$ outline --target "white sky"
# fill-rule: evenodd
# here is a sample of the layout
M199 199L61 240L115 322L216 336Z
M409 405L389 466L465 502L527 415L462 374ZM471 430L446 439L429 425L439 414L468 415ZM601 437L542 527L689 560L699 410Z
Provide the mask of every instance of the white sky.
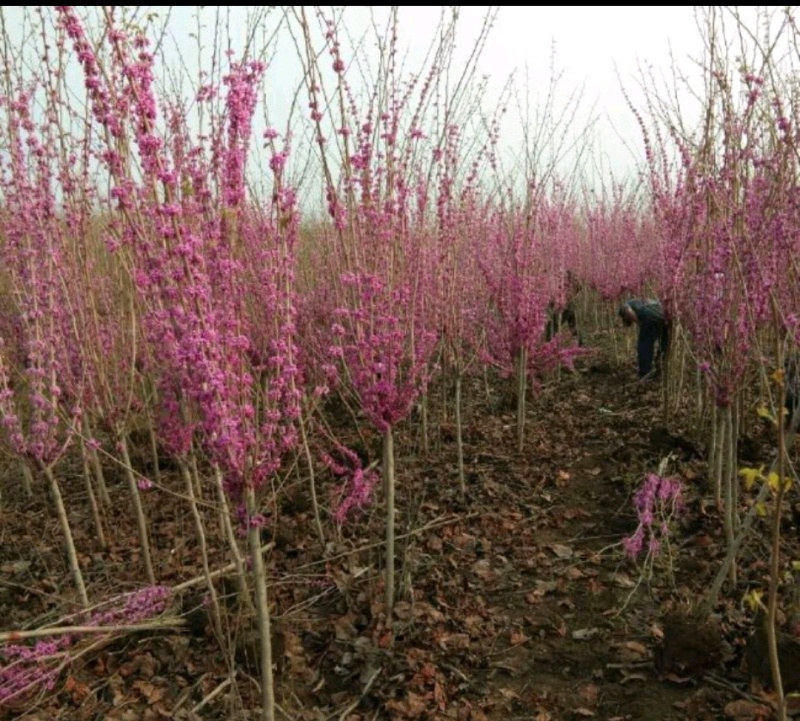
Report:
M612 172L617 179L634 172L643 156L641 132L621 93L620 80L634 103L643 108L640 68L651 66L656 77L669 75L674 61L683 71L697 72L691 58L700 58L702 46L692 7L555 6L527 7L502 6L488 41L477 73L491 76L486 101L490 107L515 69L518 82L524 83L526 65L533 104L540 103L550 81L553 52L557 72L564 72L557 91L557 103L564 103L573 92L584 86L581 110L573 119L575 131L584 127L591 114L598 116L594 154L602 156L603 183ZM267 96L275 126L283 127L283 111L289 104L299 78L294 43L286 30L281 30L278 48L267 74ZM400 46L408 49L407 67L418 68L435 32L442 7L400 6ZM347 34L356 42L368 32L373 18L384 28L387 6L362 7L349 5L345 12ZM457 55L466 59L479 32L488 6L461 7ZM510 149L522 143L517 110L509 108L500 143ZM175 10L172 25L178 37L195 23L189 19L191 10ZM243 27L243 8L234 9L234 24ZM205 6L209 23L214 6ZM267 22L278 23L279 15L274 13ZM331 65L326 55L323 65Z
M489 112L511 73L516 69L518 82L523 83L527 65L532 103L539 103L551 77L550 62L554 50L556 71L563 71L556 102L562 103L577 89L584 85L582 109L572 120L574 130L583 129L591 111L598 116L593 153L602 156L602 183L613 173L617 178L634 172L643 155L642 135L623 97L619 82L623 82L634 104L644 110L639 67L652 67L656 77L669 77L674 62L681 71L698 80L699 72L694 61L702 56L702 44L692 7L553 6L533 7L502 6L477 71L491 77L483 102ZM265 85L265 98L271 122L280 130L285 127L288 109L301 78L294 41L285 27L280 31L276 54L271 57ZM436 29L442 7L400 6L400 46L408 49L408 67L418 67ZM196 41L188 36L196 27L197 6L173 9L170 26L172 38L165 45L167 68L179 67L178 53L189 72L196 75L198 65ZM461 8L457 56L467 58L479 31L487 6ZM370 28L371 16L380 21L387 16L387 6L362 7L348 6L345 12L347 33L355 42ZM509 107L500 143L513 150L523 142L516 109ZM238 53L244 42L248 5L230 8L233 48ZM203 38L207 45L212 44L216 6L203 6ZM4 11L12 40L16 21L22 38L21 7L8 6ZM280 9L268 15L263 35L269 36L282 18ZM302 93L298 112L308 114L306 93ZM42 64L32 57L29 66L35 74ZM207 49L201 55L200 64L207 64L210 54ZM24 52L32 52L36 43L25 42ZM321 62L329 69L331 61L326 54ZM88 15L93 11L83 6L78 12ZM162 8L153 8L162 18L166 16ZM345 62L353 66L345 48ZM313 8L306 9L313 19Z
M550 43L554 43L557 67L564 69L564 91L584 85L587 114L593 104L599 116L599 146L609 156L616 170L631 168L631 158L618 137L633 145L640 158L642 145L639 128L625 101L620 86L622 82L634 103L642 103L640 67L653 66L656 76L671 72L670 50L680 68L690 68L689 56L698 57L702 48L691 7L643 6L567 7L546 6L542 7L503 7L485 56L486 66L500 77L528 62L533 77L545 82L549 74Z
M600 117L599 144L618 172L630 169L634 163L617 136L632 144L640 158L641 138L638 127L624 100L620 87L621 79L634 101L640 100L638 66L650 64L660 72L668 72L671 65L670 49L680 67L690 68L689 56L699 57L701 46L692 7L556 6L502 6L481 61L481 69L492 76L494 89L497 93L515 68L521 81L527 64L533 94L546 88L551 72L551 56L554 50L556 69L564 71L561 91L564 101L573 90L584 86L584 109L587 117L593 106ZM427 46L426 28L434 28L440 9L403 5L400 12L401 32L421 53ZM468 52L486 11L486 6L461 8L461 49ZM347 8L357 19L360 8ZM516 139L511 136L503 139L512 146ZM504 131L513 134L513 120ZM575 118L580 127L582 118Z
M562 85L564 97L575 89L584 87L583 117L576 117L576 125L581 128L592 111L598 115L596 150L604 155L604 166L619 176L633 171L644 154L640 130L622 95L621 82L634 103L642 104L640 67L653 66L656 77L671 70L670 50L680 68L690 68L689 56L698 57L702 48L691 7L555 6L521 7L503 6L487 46L483 66L499 82L516 68L528 67L534 93L548 82L551 50L555 51L556 69L564 71ZM479 22L472 12L464 17L466 35L467 23ZM505 132L514 133L512 122ZM508 136L507 141L512 145L515 139Z

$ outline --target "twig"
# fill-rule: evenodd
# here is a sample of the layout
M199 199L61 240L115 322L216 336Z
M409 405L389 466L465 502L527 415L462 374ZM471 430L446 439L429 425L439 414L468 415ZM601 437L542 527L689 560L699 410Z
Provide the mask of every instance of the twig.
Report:
M769 483L764 482L759 490L755 500L740 524L738 532L733 541L729 546L727 553L704 601L704 608L710 612L716 604L729 570L753 523L756 519L759 508L766 500L771 490ZM789 447L795 436L795 418L793 418L789 434L787 434L785 446ZM779 463L779 457L777 453L768 471L767 476L775 471ZM790 459L788 465L793 475L795 475ZM800 413L800 405L794 414ZM776 508L776 513L780 514L781 510Z
M395 540L400 540L419 535L429 530L462 521L468 520L481 514L475 512L462 516L435 519L421 527L397 536ZM385 539L360 546L356 548L300 566L295 570L299 571L308 568L344 558L366 551L382 547L385 543Z
M497 651L493 651L487 652L486 657L489 658L501 656L507 653L520 646L527 644L527 643L533 639L526 637L523 640L516 642L505 648L501 649Z
M102 626L87 626L83 625L69 626L45 626L37 629L0 632L0 643L11 641L74 633L83 634L125 632L132 632L183 626L186 622L182 619L172 617L141 624ZM194 578L172 587L172 593L182 591L205 582L207 578L203 575ZM235 570L235 563L231 563L210 573L209 578L213 579ZM80 615L108 605L109 599L82 611ZM271 542L261 547L262 554L272 549L275 543Z
M201 675L192 685L187 687L179 696L176 701L171 710L171 716L174 718L178 710L184 706L194 690L201 686L205 679L212 675L209 671Z
M747 700L760 703L764 703L764 699L744 691L739 688L734 684L724 679L718 677L712 674L706 674L703 678L704 681L712 685L732 691L743 698Z
M374 682L382 671L382 667L374 670L367 682L359 697L346 707L339 716L339 721L344 721L349 714L358 706L368 693ZM332 719L335 715L335 714L328 717L328 719Z
M470 679L466 675L466 674L456 667L450 664L442 663L441 666L446 669L449 670L460 678L464 682L469 683Z
M231 685L236 676L235 670L232 674L218 685L197 704L191 709L193 714L197 713L225 690L229 686Z
M172 588L174 592L181 591L206 582L206 575L201 575L177 585ZM236 569L236 563L230 563L225 566L210 573L208 578L212 579L224 575ZM262 555L274 547L274 542L271 542L261 547L261 551Z
M91 606L84 608L77 612L68 614L60 617L49 623L52 625L65 623L72 619L83 618L95 611L99 609L109 607L114 601L118 601L130 596L130 592L111 596ZM46 622L40 629L49 628ZM49 598L50 594L39 594ZM82 624L74 624L77 625L84 625ZM57 598L56 600L61 600Z
M0 643L58 635L73 634L84 635L110 633L127 633L177 627L187 625L184 619L172 617L141 624L102 626L67 626L43 628L19 631L0 632Z

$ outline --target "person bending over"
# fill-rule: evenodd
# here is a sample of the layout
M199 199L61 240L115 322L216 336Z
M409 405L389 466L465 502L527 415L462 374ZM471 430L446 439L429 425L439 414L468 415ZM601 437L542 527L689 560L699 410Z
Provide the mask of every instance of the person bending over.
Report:
M634 324L638 325L637 351L639 379L642 379L650 375L653 370L654 361L663 361L667 353L669 342L669 325L660 302L656 300L631 299L621 304L618 312L626 328ZM656 354L656 344L659 348Z

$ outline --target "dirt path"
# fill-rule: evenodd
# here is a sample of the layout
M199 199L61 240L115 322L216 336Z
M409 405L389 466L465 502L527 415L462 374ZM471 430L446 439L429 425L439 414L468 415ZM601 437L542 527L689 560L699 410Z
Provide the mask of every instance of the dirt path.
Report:
M695 478L703 474L703 463L690 443L660 429L660 390L657 384L637 384L632 368L616 368L598 356L580 366L579 372L543 386L532 409L526 453L509 451L515 427L512 411L470 425L467 455L470 471L470 502L466 508L478 513L469 523L456 524L427 542L435 557L418 552L415 597L446 613L446 621L426 625L418 636L398 639L404 649L409 646L438 673L439 682L413 688L417 675L405 676L389 704L398 718L537 719L599 718L650 721L717 718L726 702L738 698L737 693L679 673L660 674L653 665L653 653L659 643L663 610L700 596L718 566L708 552L679 554L692 535L705 539L702 521L675 538L675 587L662 568L650 582L637 587L639 569L621 553L620 541L637 527L630 495L669 451L675 452L671 470ZM744 691L747 682L736 654L717 671ZM438 716L431 709L437 688L449 690L450 713L444 701ZM697 499L690 486L686 498Z
M636 569L620 555L619 542L636 528L630 494L646 473L654 471L661 456L649 443L649 432L658 419L659 403L658 387L644 388L634 383L632 374L598 363L543 389L531 416L537 419L530 433L529 452L513 458L489 452L479 457L474 487L480 487L479 520L463 531L474 536L474 552L453 565L464 572L459 586L477 589L471 600L486 622L479 624L486 655L472 659L475 668L471 675L477 697L483 693L490 702L480 709L490 719L624 718L650 720L686 717L672 705L694 692L691 688L666 685L659 680L650 662L656 605L642 588L623 611L637 580ZM513 418L506 416L499 420L513 428Z
M703 466L688 443L674 450L670 437L658 433L661 394L657 384L637 384L632 368L615 368L599 355L580 364L579 371L542 387L531 410L526 452L513 452L514 416L511 410L490 416L480 407L473 408L466 435L469 502L462 504L455 489L453 443L444 443L431 463L407 457L398 466L413 471L413 485L404 489L404 516L419 515L418 525L444 511L471 512L472 517L419 537L404 548L413 571L413 603L401 602L394 649L383 656L386 680L371 700L364 698L354 719L406 718L508 721L592 718L651 721L716 718L723 704L736 695L672 673L667 681L653 668L653 652L658 643L660 607L674 599L696 596L704 589L691 574L716 570L708 558L677 574L677 590L670 585L664 572L637 589L638 569L621 553L620 542L637 527L630 494L669 450L677 451L673 466L698 476Z

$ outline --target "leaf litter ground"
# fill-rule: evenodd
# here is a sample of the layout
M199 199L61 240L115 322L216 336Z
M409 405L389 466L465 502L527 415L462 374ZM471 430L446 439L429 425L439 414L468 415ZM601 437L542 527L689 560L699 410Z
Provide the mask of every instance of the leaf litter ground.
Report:
M664 721L671 719L767 718L768 695L750 684L742 659L751 621L740 600L748 585L766 589L767 565L766 529L759 525L741 560L741 587L722 602L717 630L726 650L710 664L692 629L664 641L664 615L701 599L720 564L723 546L718 518L702 501L708 493L705 464L678 421L668 432L662 428L660 386L635 382L631 364L617 365L599 350L536 391L529 413L524 453L515 452L515 414L476 386L465 411L466 499L459 496L452 426L445 425L435 434L429 454L421 454L419 427L410 422L398 437L398 601L393 632L386 628L382 602L382 518L379 506L348 524L322 555L313 533L308 504L299 481L288 486L265 539L276 543L270 556L278 705L287 718L306 720L431 719L473 721L586 719ZM258 677L254 623L233 601L225 606L236 680L229 684L228 661L208 629L200 595L188 593L173 611L187 623L181 630L123 634L95 640L60 676L54 691L30 698L5 714L31 721L58 719L256 719ZM5 630L41 626L66 612L61 592L70 586L56 521L43 500L28 502L12 497L3 511L0 598ZM686 480L687 511L670 544L671 560L663 555L650 579L640 583L640 569L622 553L620 541L637 527L630 495L670 452L672 472ZM124 483L120 480L109 551L93 550L89 517L71 516L93 598L129 590L141 585L135 528L124 506ZM148 504L160 581L172 585L202 573L190 515L183 501L162 496ZM753 462L769 460L768 435L759 428L747 446ZM75 510L83 507L77 467L62 474ZM221 581L220 593L233 599L231 584ZM221 553L211 558L217 568L228 562Z

